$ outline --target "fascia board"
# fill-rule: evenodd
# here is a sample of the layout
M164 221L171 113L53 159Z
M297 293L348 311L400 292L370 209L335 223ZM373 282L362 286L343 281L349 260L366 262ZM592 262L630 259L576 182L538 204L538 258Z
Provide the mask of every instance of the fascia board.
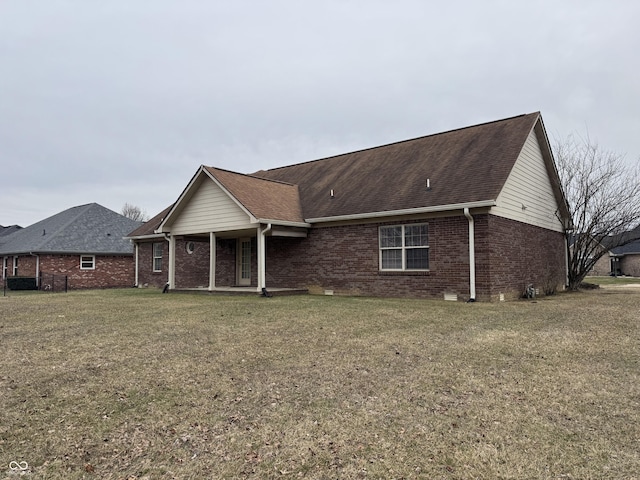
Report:
M478 208L492 207L496 205L496 200L483 201L425 207L379 212L371 212L359 214L342 215L338 216L305 219L306 222L311 224L316 223L359 220L416 214L431 213L459 210Z
M164 234L157 232L159 233L138 236L124 237L122 238L135 241L142 240L164 238Z
M279 220L267 219L261 218L257 220L260 224L269 224L281 226L298 227L305 228L309 228L312 226L310 223Z

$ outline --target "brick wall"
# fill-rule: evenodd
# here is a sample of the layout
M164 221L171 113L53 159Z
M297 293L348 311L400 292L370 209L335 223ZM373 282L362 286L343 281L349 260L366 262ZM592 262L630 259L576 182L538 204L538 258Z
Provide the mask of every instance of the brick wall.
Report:
M210 253L210 248L209 241L177 240L176 245L175 279L176 287L181 288L189 288L208 287L209 283ZM191 241L193 245L193 249L192 254L188 252L186 247Z
M95 270L80 270L80 255L40 255L40 271L44 273L66 275L68 279L68 289L103 288L132 287L134 283L134 261L133 256L95 256Z
M630 255L626 255L620 259L620 269L623 274L636 277L640 277L640 254L634 254Z
M153 272L153 242L142 242L138 244L138 286L148 286L160 288L164 287L168 280L168 241L162 239L159 241L163 244L162 267L160 272Z
M429 225L429 244L430 272L379 272L378 228L382 225L397 225L399 222L341 226L317 227L310 229L307 239L271 237L267 239L267 286L294 287L306 287L313 293L322 293L326 290L333 290L335 294L363 295L397 297L431 297L442 298L444 293L455 293L462 296L468 296L468 223L465 217L449 217L418 221Z
M476 230L477 288L479 299L497 299L500 293L511 298L520 296L528 284L533 284L542 294L545 290L562 288L566 279L566 269L565 265L566 253L564 234L492 215L480 215L475 218Z
M209 285L209 262L210 250L208 241L194 241L194 251L191 255L186 252L186 240L176 240L176 288L192 288ZM163 246L162 271L153 273L153 242L140 242L138 249L138 285L163 288L168 280L169 252L169 242L162 239ZM216 286L231 286L236 284L236 239L216 238ZM252 267L253 285L257 285L257 265L255 243L255 238L252 242Z
M379 272L378 228L382 225L397 225L399 222L312 228L307 239L270 237L267 242L267 287L306 287L313 293L323 293L326 289L338 294L430 298L443 298L445 293L458 295L461 300L469 299L469 270L468 221L463 215L417 221L429 225L429 250L430 272ZM476 252L476 300L496 300L502 292L507 299L520 296L527 284L532 283L542 292L549 287L561 288L565 280L564 236L560 233L489 215L474 216Z

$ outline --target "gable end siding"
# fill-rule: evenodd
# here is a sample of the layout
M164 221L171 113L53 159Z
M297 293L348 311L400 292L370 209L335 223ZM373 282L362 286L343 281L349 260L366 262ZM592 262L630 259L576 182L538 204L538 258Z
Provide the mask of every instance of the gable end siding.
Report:
M180 213L173 224L169 227L172 234L179 235L200 233L212 231L220 231L248 227L250 223L249 217L222 189L206 178L197 188Z
M532 130L496 202L498 204L490 210L494 215L559 232L563 231L562 224L556 215L558 207L549 176L536 135Z

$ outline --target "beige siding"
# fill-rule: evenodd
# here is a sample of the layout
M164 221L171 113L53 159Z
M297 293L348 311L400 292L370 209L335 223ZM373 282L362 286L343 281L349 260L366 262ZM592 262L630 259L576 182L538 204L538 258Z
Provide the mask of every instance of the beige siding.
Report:
M539 144L534 132L532 130L527 140L502 191L498 197L496 206L492 208L490 213L495 215L560 232L563 231L561 222L557 218L556 213L558 206L552 189L549 175L543 159Z
M186 202L175 221L170 227L171 234L180 235L222 231L227 230L245 228L250 227L250 219L248 214L244 211L221 189L210 179L206 178L198 185L194 185L194 192Z

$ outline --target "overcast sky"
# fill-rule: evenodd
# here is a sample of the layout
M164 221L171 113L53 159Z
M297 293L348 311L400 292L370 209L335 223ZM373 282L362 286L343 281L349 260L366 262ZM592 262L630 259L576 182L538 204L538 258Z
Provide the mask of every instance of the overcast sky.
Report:
M0 0L0 225L29 225L70 207L95 202L118 212L127 201L153 216L175 200L202 163L244 173L306 161L540 110L550 138L586 132L604 148L625 154L628 162L637 162L640 155L640 1L547 0L539 1L315 0L226 1L208 0Z

